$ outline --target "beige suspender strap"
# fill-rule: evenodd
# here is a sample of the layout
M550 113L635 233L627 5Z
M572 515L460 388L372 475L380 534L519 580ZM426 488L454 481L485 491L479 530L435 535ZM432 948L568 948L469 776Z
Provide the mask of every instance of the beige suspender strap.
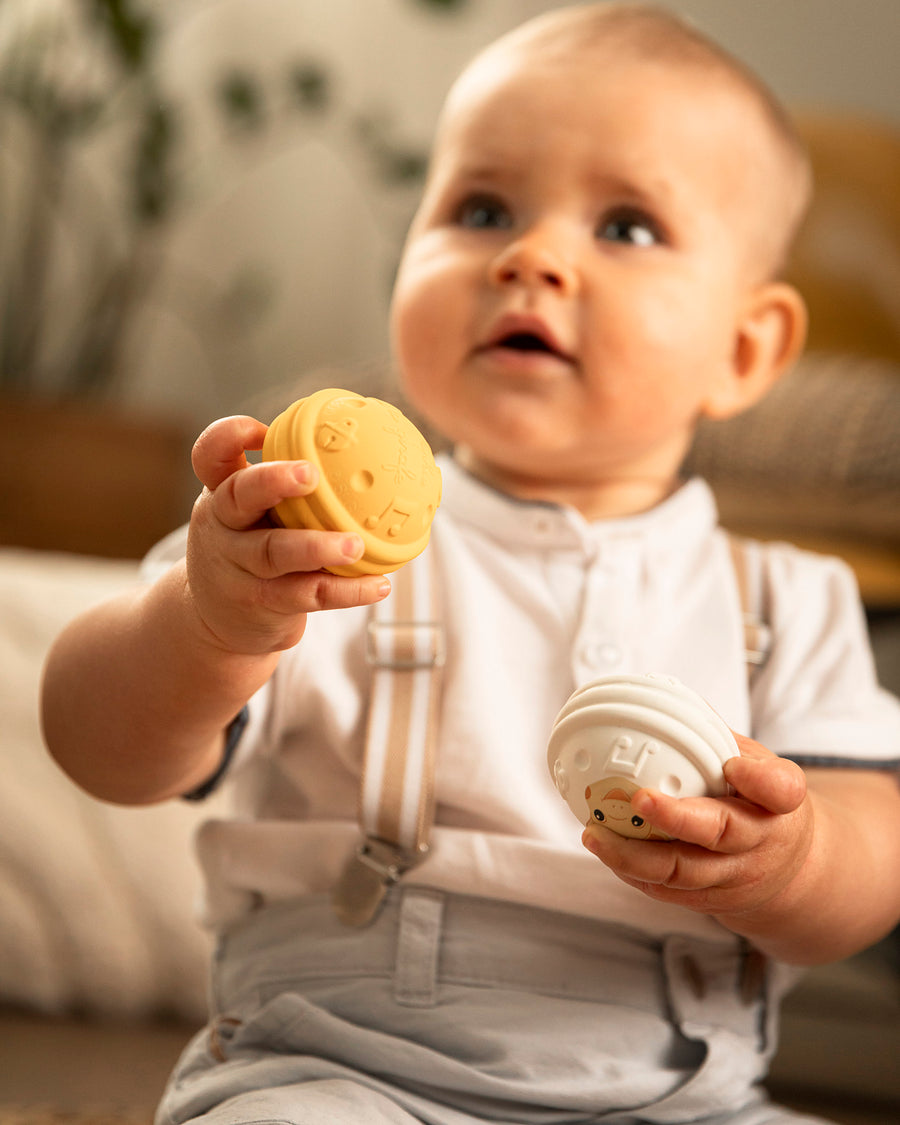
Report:
M373 919L388 888L427 855L434 812L433 784L444 651L444 632L439 611L439 588L432 551L427 551L392 575L393 593L373 610L367 633L367 660L373 671L365 756L360 793L361 844L348 863L334 892L334 907L341 921L351 925L364 925Z
M366 759L361 794L360 817L364 835L394 842L411 855L427 847L433 813L433 780L437 717L444 652L443 630L437 611L437 587L429 555L420 566L408 565L395 575L393 595L377 606L368 628L367 661L373 669L373 692L369 718Z
M766 662L771 645L771 632L764 618L764 588L761 557L757 545L743 538L729 534L728 538L732 561L742 612L746 660L750 678Z

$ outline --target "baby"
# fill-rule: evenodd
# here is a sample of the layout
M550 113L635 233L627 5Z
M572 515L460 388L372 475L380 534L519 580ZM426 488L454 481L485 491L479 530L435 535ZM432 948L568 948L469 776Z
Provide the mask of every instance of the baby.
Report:
M47 659L43 717L50 751L78 783L101 798L135 804L204 793L223 775L235 794L236 816L206 825L197 845L207 881L206 919L218 934L210 1025L188 1047L159 1110L158 1123L429 1123L692 1122L775 1125L809 1120L769 1105L759 1086L774 1046L775 1008L794 966L840 958L877 940L900 918L900 793L892 771L900 738L900 706L876 685L854 582L844 565L779 545L749 545L771 641L764 665L748 678L735 568L707 486L678 473L699 417L728 418L758 400L798 355L806 331L803 301L778 275L809 194L808 163L783 111L741 64L669 14L639 5L604 3L557 10L520 28L483 52L453 86L440 122L429 179L402 258L391 312L394 349L408 400L453 443L429 549L392 580L325 573L362 553L357 535L277 528L267 515L278 501L314 490L317 470L306 462L247 463L267 427L248 417L218 420L196 442L193 465L203 485L186 538L157 550L147 587L76 620ZM598 825L580 833L546 770L546 742L556 712L575 687L608 671L670 673L700 693L737 733L741 754L725 766L731 797L678 800L645 788L631 796L635 813L672 841L624 838ZM432 579L437 584L445 652L428 853L407 854L371 833L362 857L384 896L349 925L331 899L360 842L357 818L373 673L366 656L370 618ZM388 754L414 753L407 736L387 739ZM435 613L409 599L419 626Z

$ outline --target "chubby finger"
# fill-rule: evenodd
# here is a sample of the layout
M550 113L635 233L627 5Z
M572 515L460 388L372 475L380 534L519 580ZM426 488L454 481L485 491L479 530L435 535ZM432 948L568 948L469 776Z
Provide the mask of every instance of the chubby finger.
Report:
M641 789L632 798L632 807L657 829L678 841L700 847L707 851L723 854L737 854L751 849L757 845L765 831L765 822L769 814L760 809L756 809L735 798L675 798L651 789Z
M257 578L268 580L285 576L316 572L329 567L346 566L361 559L365 545L359 535L352 533L277 528L273 527L234 532L227 546L233 562L243 570Z
M767 758L742 757L729 760L724 767L726 780L740 796L771 813L784 814L792 812L801 805L806 795L806 777L801 767L789 760L771 756Z
M355 577L338 576L321 571L308 573L296 572L261 583L261 599L270 611L290 616L315 612L322 610L348 608L372 605L386 597L391 591L390 583L384 576L366 575Z
M206 428L195 441L192 452L192 466L197 477L207 488L214 490L232 474L248 465L245 450L261 450L267 429L264 424L249 416L233 416L216 420Z
M582 836L582 844L601 860L624 882L658 898L661 889L672 892L700 892L728 879L731 874L731 865L739 861L733 857L724 857L695 846L675 841L666 842L626 839L601 826L588 825Z
M249 466L242 471L233 473L215 490L212 501L216 517L225 526L234 530L243 530L257 526L270 510L286 498L307 495L313 491L318 481L318 471L314 465L304 461L274 461Z

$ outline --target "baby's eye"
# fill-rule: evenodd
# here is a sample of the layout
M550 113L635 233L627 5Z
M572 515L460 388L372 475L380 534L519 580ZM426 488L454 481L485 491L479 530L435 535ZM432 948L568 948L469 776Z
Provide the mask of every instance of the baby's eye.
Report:
M644 819L638 815L634 815L631 819L631 824L636 828L641 828L644 824Z
M512 225L512 216L508 207L498 198L488 195L477 195L465 199L456 210L455 219L461 226L472 229L509 229Z
M603 822L605 820L605 816L601 809L595 809L593 812L593 818L599 822Z
M626 243L639 247L649 247L662 243L664 239L661 230L651 218L642 212L628 208L604 215L599 222L596 234L599 239L614 242Z

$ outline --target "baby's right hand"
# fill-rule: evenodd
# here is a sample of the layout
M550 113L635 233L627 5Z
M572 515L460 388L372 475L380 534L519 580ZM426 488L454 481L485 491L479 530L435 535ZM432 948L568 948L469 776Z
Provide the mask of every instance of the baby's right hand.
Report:
M224 418L210 425L195 442L192 459L194 471L205 487L194 505L190 523L187 557L188 595L214 642L231 652L260 655L281 651L297 643L303 633L308 611L368 605L383 599L392 587L383 576L339 577L320 568L356 561L364 551L359 535L337 532L286 529L275 526L267 514L282 499L312 493L319 477L316 467L305 461L272 461L250 466L243 451L261 449L267 426L251 417Z

